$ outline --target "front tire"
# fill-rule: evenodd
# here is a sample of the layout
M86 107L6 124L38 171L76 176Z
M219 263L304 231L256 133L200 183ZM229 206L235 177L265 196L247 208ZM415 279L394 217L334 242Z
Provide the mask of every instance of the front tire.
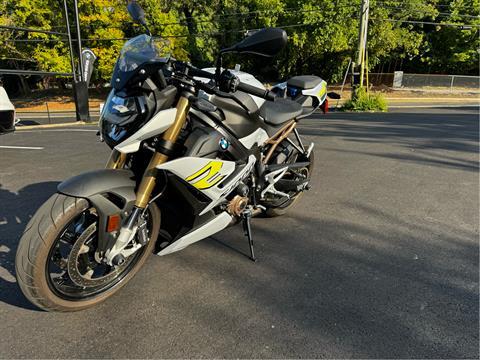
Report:
M77 311L91 307L103 301L113 295L133 277L140 269L154 248L160 225L160 211L153 203L149 208L150 241L130 257L137 256L128 268L116 277L112 277L111 283L90 294L81 292L83 287L79 286L78 296L72 296L67 291L63 292L53 284L49 271L53 250L57 247L61 237L73 222L92 208L86 199L72 197L61 194L55 194L44 203L29 222L20 240L15 263L17 281L22 291L29 301L40 308L49 311ZM72 282L67 289L75 289L76 285ZM90 231L96 226L94 222L89 227ZM75 248L74 242L78 240L72 240L71 247ZM78 256L85 256L89 254L82 254ZM64 267L70 269L69 265Z

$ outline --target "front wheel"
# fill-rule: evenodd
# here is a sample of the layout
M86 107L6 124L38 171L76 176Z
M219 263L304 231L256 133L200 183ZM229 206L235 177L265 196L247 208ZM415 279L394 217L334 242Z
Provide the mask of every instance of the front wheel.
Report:
M149 239L147 244L127 258L125 262L118 266L110 266L101 262L96 251L97 239L97 212L86 199L72 197L61 194L55 194L39 209L28 224L20 241L16 256L16 276L20 287L27 299L40 308L51 311L78 311L95 305L111 296L139 271L154 247L160 225L160 211L153 203L149 208L146 216Z

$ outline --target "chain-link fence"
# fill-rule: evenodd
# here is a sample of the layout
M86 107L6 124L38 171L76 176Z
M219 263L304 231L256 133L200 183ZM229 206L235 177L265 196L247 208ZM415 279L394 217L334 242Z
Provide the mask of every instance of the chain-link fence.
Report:
M405 88L415 88L436 87L440 87L454 89L454 88L471 89L480 89L480 77L476 76L454 75L419 74L406 74L400 71L394 73L392 86L396 88L402 87Z
M369 85L378 86L386 86L394 88L438 88L459 89L468 89L480 91L480 76L452 75L420 74L407 74L397 70L395 73L368 73L368 79ZM348 75L346 79L348 85L351 81L351 75Z
M443 75L421 74L405 74L398 70L395 74L395 80L399 80L394 82L394 87L418 88L419 87L442 87L455 88L480 89L480 77L476 76L456 75Z

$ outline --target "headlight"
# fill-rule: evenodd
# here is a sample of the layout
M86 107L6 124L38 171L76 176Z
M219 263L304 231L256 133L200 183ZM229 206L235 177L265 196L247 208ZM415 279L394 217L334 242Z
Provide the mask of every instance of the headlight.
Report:
M137 97L123 97L115 95L112 90L106 102L101 115L101 122L103 123L107 122L111 124L122 125L122 126L130 123L136 120L138 116L139 110L139 106Z

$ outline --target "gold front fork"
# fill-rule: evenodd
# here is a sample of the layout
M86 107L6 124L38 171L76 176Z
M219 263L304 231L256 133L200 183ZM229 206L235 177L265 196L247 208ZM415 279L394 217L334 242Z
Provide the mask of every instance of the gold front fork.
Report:
M127 158L127 154L123 153L120 152L114 149L113 149L109 159L107 162L106 167L108 169L122 169L124 166Z
M157 171L156 167L168 160L168 156L159 152L155 152L150 161L146 169L140 184L136 195L137 195L135 206L142 209L146 207L156 183ZM164 134L162 138L167 141L175 143L185 123L189 108L189 102L187 98L181 95L176 107L177 111L174 123L172 124Z

